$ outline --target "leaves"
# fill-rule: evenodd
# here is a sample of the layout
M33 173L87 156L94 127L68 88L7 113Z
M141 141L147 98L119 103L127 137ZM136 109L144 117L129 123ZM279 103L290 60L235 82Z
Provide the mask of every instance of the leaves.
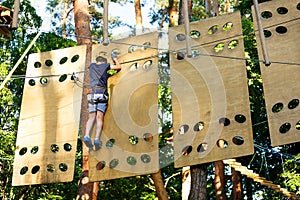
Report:
M284 170L282 174L281 175L282 181L283 179L284 186L290 189L290 191L292 191L299 195L300 193L300 164L299 166L300 160L300 153L298 153L294 158L286 160L284 164Z

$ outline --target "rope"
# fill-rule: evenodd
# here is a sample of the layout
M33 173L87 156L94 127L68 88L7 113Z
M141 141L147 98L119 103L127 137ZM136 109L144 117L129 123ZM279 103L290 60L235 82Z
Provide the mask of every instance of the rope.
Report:
M8 81L14 72L18 67L19 65L22 61L31 48L34 44L35 42L41 34L42 32L40 31L34 38L24 52L17 62L13 68L5 78L3 82L1 83L0 88L0 92L2 89Z
M18 79L35 78L52 77L56 77L64 75L73 75L77 73L83 73L87 71L88 70L83 70L85 71L80 71L71 73L55 74L42 75L38 76L34 76L18 75L14 75L10 77L13 79ZM149 56L136 59L128 61L120 62L120 64L126 64L139 61L147 59L154 58L158 57L158 55L152 55L154 56ZM0 75L0 80L3 80L3 78L7 78L7 76L5 77L1 77Z
M250 35L248 34L259 31L256 29L253 31L249 32L245 32L224 38L223 38L209 42L201 43L203 44L193 45L192 48L196 48L202 46L224 41L225 40L231 39L242 36L246 35ZM300 17L296 18L295 18L278 23L269 26L263 27L266 28L270 28L289 23L296 21L300 19ZM90 39L94 41L96 41L100 43L103 43L103 40L85 36L78 36L74 34L67 34L67 36L80 38L85 39ZM128 43L111 40L110 43L121 44L125 45L132 46L144 47L146 45L141 45L133 43ZM148 48L160 50L164 51L175 52L184 50L186 48L184 48L177 50L173 50L161 48L158 48L149 46ZM24 26L22 27L26 29L39 30L38 28L30 27L26 27ZM49 31L43 31L46 33L52 33ZM58 33L53 32L56 34Z
M11 158L8 158L0 157L0 160L6 160L13 161L15 159Z
M280 155L288 159L289 159L294 162L300 164L300 161L299 161L295 159L293 159L293 156L288 154L278 152L274 152L274 150L267 148L269 147L264 147L260 145L256 144L254 144L255 147L260 149L263 150L267 151L267 152L272 154L273 155L279 154Z
M15 65L9 73L5 78L3 82L1 83L0 87L0 91L1 91L12 75L27 54L38 38L42 33L42 31L41 29L30 43L19 59ZM54 13L56 10L58 6L61 2L54 8L54 9L51 15L52 18L55 13Z
M231 39L245 35L247 35L252 32L246 33L245 32L241 34L236 34L236 35L209 42L204 43L197 45L192 46L193 49L196 49L198 47L200 47L211 44L224 41L225 40ZM244 61L251 60L251 59L247 58L234 57L230 56L224 56L213 54L206 54L200 53L197 55L202 56L206 56L222 58L226 59L241 60L246 60ZM170 53L177 53L181 52L185 50L185 48L180 49L176 50L165 49L163 48L159 48L148 46L146 47L148 48L155 49L161 51L166 51ZM124 45L141 47L145 47L145 45L141 45L133 43L128 43L117 41L109 41L112 43ZM286 24L300 19L300 17L296 18L282 22L265 27L265 28L269 28L284 24ZM271 63L287 65L293 65L300 66L300 63L289 62L283 61L271 61ZM69 36L86 39L90 39L98 42L103 43L103 41L96 39L92 37L79 36L70 34L67 35ZM252 59L254 62L265 63L265 61L263 60L256 59ZM39 33L43 31L32 27L27 27L29 28L24 27L27 29L39 30ZM131 60L133 61L127 61L126 63L134 62L136 60ZM259 30L254 30L255 33Z

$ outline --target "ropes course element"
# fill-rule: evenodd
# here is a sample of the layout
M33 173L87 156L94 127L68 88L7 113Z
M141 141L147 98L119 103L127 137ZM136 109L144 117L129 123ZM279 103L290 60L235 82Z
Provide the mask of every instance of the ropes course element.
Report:
M239 36L244 36L254 32L254 33L258 31L256 28L253 32L243 32L242 34L238 34L224 38L219 39L208 42L204 42L204 43L191 46L191 48L195 49L198 47L200 47L211 44L224 41L225 40L232 39ZM278 23L264 27L266 28L270 28L289 23L299 20L300 20L300 17L296 17L298 18L295 18ZM108 42L118 44L131 46L144 47L145 45L136 44L136 43L121 42L117 40L111 40ZM150 48L155 49L159 51L167 51L172 53L176 53L181 52L187 48L178 49L178 50L167 49L155 47L147 46L147 48ZM74 34L67 34L67 36L69 36L79 38L90 39L99 43L103 44L103 40L99 39L96 39L92 37L78 36ZM42 31L42 30L38 28L21 26L19 27L22 28L34 30L41 31L45 33L50 33L50 31ZM300 63L284 62L276 62L280 64L300 65ZM261 62L265 62L264 60L260 60L252 59L254 61ZM239 58L245 60L249 60L251 59ZM230 58L234 59L236 58L228 57L223 57L226 58ZM211 56L210 54L206 54L207 56Z
M300 83L299 68L287 66L281 66L282 62L279 59L283 58L292 63L299 63L300 60L296 53L299 51L299 22L294 20L295 18L299 17L300 4L297 0L291 1L278 0L276 1L270 1L259 4L260 14L255 14L255 7L252 7L254 27L256 28L261 25L257 22L261 19L269 58L271 62L271 66L260 65L260 70L264 91L264 95L266 107L266 111L268 114L268 129L270 134L271 146L279 146L285 144L295 143L300 141L300 136L298 133L300 129L299 100L300 93L297 87ZM265 54L263 44L262 45L264 38L262 37L256 31L256 36L258 55L260 59L265 59ZM275 22L279 24L287 22L287 21L291 22L287 25L278 25L274 27Z
M40 31L34 38L30 43L29 45L19 59L12 69L1 84L0 86L0 90L2 90L5 85L8 81L14 72L18 67L21 62L22 62L24 58L27 54L31 48L34 44L35 42L41 34L42 32Z
M20 5L20 0L15 0L14 3L14 10L12 23L11 27L14 31L15 28L16 30L18 26L18 17Z
M83 36L74 36L78 38L87 38L101 42L93 47L93 58L104 52L108 55L116 51L123 60L119 63L125 65L124 69L110 80L110 91L112 95L118 95L119 100L126 99L128 105L133 111L128 113L119 106L123 105L113 98L109 105L106 118L110 123L105 124L103 134L106 148L102 149L102 153L93 152L89 155L95 156L89 162L94 168L90 169L92 181L104 180L155 172L159 167L157 160L157 127L141 116L147 112L152 106L157 104L156 94L157 84L157 59L160 55L157 51L165 51L170 54L171 72L174 85L171 87L176 98L173 105L175 116L185 116L181 119L174 119L178 133L174 141L174 155L179 157L175 162L175 167L179 167L220 160L261 184L273 189L289 197L299 199L297 195L267 180L241 164L230 158L253 154L254 150L253 145L260 149L267 149L269 153L275 154L273 150L253 143L251 128L266 122L265 121L252 125L249 106L248 90L245 61L264 63L266 66L270 64L300 66L300 61L284 58L292 62L270 60L265 45L261 44L265 51L262 59L244 58L243 32L240 17L237 12L229 15L190 24L187 15L187 0L184 1L185 11L185 35L182 27L171 28L168 33L171 48L159 48L156 44L159 37L158 31L150 33L152 42L146 35L114 41L108 41L107 10L108 0L105 0L104 29L103 41ZM37 147L47 148L47 154L58 151L66 146L60 156L49 160L53 161L46 171L53 173L54 166L59 166L61 173L67 171L72 172L72 168L68 169L67 166L73 166L73 161L62 163L62 167L55 162L64 159L62 154L70 152L77 142L77 116L66 116L62 114L79 113L78 106L72 106L80 101L83 85L82 76L86 71L82 69L85 62L81 59L77 69L71 68L68 64L68 70L65 74L55 65L56 71L42 71L48 74L39 73L34 61L40 61L40 66L49 57L58 63L61 50L70 53L67 49L55 50L43 53L42 60L37 55L30 55L28 62L32 72L25 75L12 75L29 50L43 31L39 31L11 71L3 80L0 91L10 78L15 79L19 78L30 79L42 78L39 85L35 85L35 80L25 80L27 87L27 96L25 109L26 117L20 117L24 131L29 132L33 126L28 126L29 121L38 116L42 123L47 121L46 130L36 131L31 134L37 138L31 139L29 135L17 140L18 147L22 147L15 156L19 162L14 172L16 174L12 184L19 185L24 184L21 180L24 176L28 184L48 182L44 179L36 181L29 178L36 176L40 169L44 174L46 160L34 167L28 160L34 157L25 153L30 149L36 154L36 146L28 146L26 140L39 141L38 137L48 132L50 127L56 127L58 131L56 135L42 141ZM75 118L73 143L65 143L68 139L57 140L64 136L61 123ZM58 77L61 76L71 76L71 81L62 83L59 79L54 82L47 81L47 77ZM37 103L33 105L30 91L39 91L43 96ZM211 21L224 26L218 34L213 35L215 30L211 30ZM193 27L205 33L203 37L191 38ZM259 32L260 42L264 43L263 27L260 26L250 34ZM228 48L220 52L213 49L219 41ZM294 18L275 24L269 24L268 27L274 27L280 24L293 22L299 18ZM32 110L43 110L44 106L52 108L43 113L37 113L32 117ZM268 165L264 150L260 171ZM235 24L229 35L224 27L229 22ZM192 138L188 135L200 132L205 134ZM67 99L68 95L63 89L73 94L73 100ZM234 48L228 47L231 41L236 41ZM156 119L157 114L155 109L150 118ZM83 58L86 52L82 51L77 56ZM55 141L55 145L48 149L51 140ZM185 36L183 40L177 39L178 34ZM117 142L113 149L114 142L119 140L129 142ZM49 120L53 120L53 125L49 125ZM217 133L214 138L209 133ZM255 15L261 15L257 9ZM52 116L48 119L40 116ZM238 136L231 136L234 131ZM31 175L26 171L31 168ZM136 133L127 137L132 131ZM196 118L204 121L193 121ZM194 97L188 95L196 93ZM140 156L140 152L147 153ZM282 159L284 154L279 153ZM198 160L199 155L204 156ZM203 109L198 113L198 108ZM273 50L269 50L271 56ZM202 113L208 113L201 117ZM53 179L49 181L61 181ZM189 139L193 140L191 145ZM71 92L75 88L75 93ZM258 19L257 23L262 22Z
M34 78L51 77L58 77L64 75L66 74L64 74L47 74L49 75L38 76L34 76L18 75L12 75L11 78L14 79L19 79ZM158 57L158 55L154 55L152 56L148 56L132 60L120 62L120 64L125 64L141 61L147 59L154 58ZM71 73L69 73L65 75L71 75L75 77L77 73L78 74L85 73L86 71L87 70L82 70L84 71L80 71ZM0 80L4 80L2 79L7 78L7 76L5 77L1 77L0 75Z
M223 56L212 54L206 54L200 53L197 55L202 56L208 56L221 58L228 59L239 60L243 60L247 61L251 60L255 62L259 62L262 63L266 62L264 60L254 59L245 58L230 56ZM29 77L25 75L11 75L10 78L12 79L16 79L33 78L41 78L41 76L31 76ZM272 63L280 64L285 65L293 65L300 66L300 63L287 62L283 62L273 61ZM156 56L150 56L152 57L147 57L138 59L130 60L122 62L119 64L124 64L138 61L153 57L158 57ZM49 75L45 75L42 77L54 77L64 75L62 74L50 75L49 73ZM1 77L0 75L0 79L1 81L7 78L9 76ZM76 73L83 73L86 71L80 71L78 72L73 72ZM263 123L265 122L260 122ZM255 124L258 125L260 124ZM71 75L70 73L69 75Z
M255 19L257 20L258 28L259 35L261 39L261 43L263 54L264 59L265 61L265 65L267 66L271 64L271 62L270 62L268 53L265 39L264 32L261 20L261 18L260 18ZM260 14L258 3L258 0L253 0L255 13L258 17Z
M188 4L188 0L184 0L183 2L182 0L184 11L184 20L185 30L185 34L188 35L190 34L190 25L189 21ZM186 49L187 55L188 57L192 57L191 40L191 38L190 37L186 37Z
M158 160L158 136L157 132L158 128L157 120L158 112L157 106L158 98L157 94L158 80L158 61L157 50L147 47L151 45L154 47L158 46L158 33L153 32L129 38L121 39L121 42L130 43L134 42L143 46L144 48L129 47L112 43L107 46L96 44L93 45L92 60L101 55L107 56L109 61L112 54L118 54L118 60L122 65L122 69L108 80L108 91L110 95L107 109L104 120L103 129L100 139L104 147L97 151L89 151L89 175L90 181L95 181L112 179L139 175L152 173L156 173L160 168ZM92 132L91 138L95 138L95 132Z
M37 39L44 31L43 30L30 27L31 29L35 30L39 30L38 34L35 37L22 55L11 71L10 71L8 75L4 77L0 77L0 80L4 80L1 84L0 89L1 90L10 78L14 79L23 78L28 78L23 75L12 75L13 73L16 69ZM230 56L225 56L213 54L208 54L197 52L196 55L199 56L205 56L222 58L226 59L239 60L252 61L262 63L266 63L266 61L264 60L247 58ZM191 47L194 51L197 50L197 47L201 47L214 43L219 42L237 37L238 36L242 36L246 33L241 33L243 34L237 34L233 36L228 37L200 44L191 46ZM184 49L174 50L148 46L146 47L149 48L155 49L159 51L167 51L170 53L183 53ZM117 41L112 40L111 43L123 45L142 47L145 47L145 45L141 45L134 43L123 42ZM270 62L275 64L290 65L300 66L300 63L295 62L279 61L270 61ZM298 17L275 24L265 27L269 28L288 23L295 21L300 19L300 17ZM68 36L87 38L98 41L98 42L103 43L103 41L95 39L91 37L85 37L73 35L69 34ZM134 59L136 60L130 60L120 63L123 64L138 61L138 60ZM53 10L52 16L53 16L56 9ZM84 71L82 72L73 72L76 73L84 73ZM63 74L59 74L55 76L60 76ZM259 30L254 30L255 33ZM54 75L50 75L48 76L52 76ZM27 29L29 28L24 27ZM140 58L143 59L145 58Z
M103 45L105 45L105 46L109 44L108 35L108 12L109 0L104 0L104 5L103 20Z
M273 152L275 151L271 148L265 147L258 144L254 144L255 147L261 150L265 150L264 151L269 153L275 156L276 156L276 154L280 155L282 159L283 157L292 161L293 162L300 164L300 161L297 161L297 160L292 157L294 156L285 153L277 152Z
M231 56L240 58L244 56L243 37L234 37L236 38L226 40L223 44L227 46L231 41L235 41L237 45L233 48L223 48L219 51L215 51L216 44L207 45L199 49L195 54L193 58L187 58L181 53L170 55L171 81L172 99L174 139L174 160L175 167L179 167L217 161L234 157L249 155L253 153L253 142L251 125L250 111L248 99L248 90L245 63L243 59L233 62L229 60L220 59L221 56ZM242 32L240 13L236 12L229 15L220 16L197 22L191 24L191 30L195 30L192 35L193 39L193 45L201 44L204 41L210 42L225 37L237 35ZM170 49L184 49L187 36L183 25L169 28L169 39ZM215 34L217 27L223 27L229 22L232 24L229 30L222 30ZM212 52L217 52L216 57L200 57L200 55L216 55ZM235 82L237 76L240 82Z
M256 182L260 183L262 185L266 186L271 189L275 190L277 192L281 193L286 196L292 199L300 199L300 196L299 196L292 192L290 192L285 188L283 188L279 185L274 184L272 181L266 180L266 178L262 177L258 174L253 172L254 171L247 168L247 167L242 165L242 164L238 162L237 163L235 159L225 159L227 160L223 160L223 163L228 165L238 171L242 174L247 176L247 177L252 179Z
M82 45L79 46L39 53L29 54L26 72L26 76L43 76L39 79L32 78L24 80L24 85L18 130L16 144L16 149L14 159L14 166L12 182L13 186L20 185L27 185L57 182L67 182L73 180L73 175L75 163L76 148L78 139L80 111L83 83L83 74L74 74L73 71L83 71L86 61L85 56L80 56L86 54L86 46ZM51 73L55 74L65 74L60 77L46 78L42 75Z
M227 59L238 60L252 61L261 63L265 63L265 60L246 58L230 56L224 56L213 54L197 53L197 56L201 56L214 57ZM130 63L149 58L153 58L159 56L160 54L157 55L149 57L145 57L137 59L120 62L120 64L125 64ZM10 78L13 79L35 78L41 78L40 76L36 76L28 77L25 75L11 75ZM300 66L300 63L290 62L271 61L271 63L285 65L291 65ZM60 76L64 74L49 75L51 74L47 75L44 76L49 77L51 77ZM8 75L4 77L0 76L0 81L1 81L8 78L6 77L10 76ZM80 71L78 72L73 72L76 73L83 73L86 71ZM171 53L178 53L178 51L174 51ZM111 41L111 43L116 43L118 42ZM138 45L142 47L145 45ZM125 44L128 45L133 45L131 44ZM260 122L263 123L265 122ZM136 46L138 46L137 44ZM150 46L149 48L151 48Z
M251 34L249 33L253 33L258 32L258 28L254 30L249 32L245 32L224 38L219 39L208 42L204 42L204 43L191 46L192 48L196 48L202 46L214 43L221 42L225 40L231 39L240 36L245 36ZM289 23L299 20L300 20L300 16L295 18L283 21L282 22L266 26L264 27L266 28L270 28ZM96 42L103 44L104 39L97 39L92 37L84 36L78 36L75 34L67 34L67 36L72 37L80 38L85 39L90 39ZM130 46L134 45L139 47L143 47L145 45L140 45L135 43L131 43L121 42L117 40L111 40L109 41L110 43L121 44ZM157 50L173 52L177 52L178 50L177 51L169 49L154 47L149 47L147 48L152 48ZM40 31L39 30L41 29L38 28L22 26L18 26L21 28L22 28ZM42 31L45 33L51 33L51 31ZM187 49L185 48L181 48L183 49L178 49L181 51ZM157 31L160 32L165 32L163 31ZM60 34L53 32L58 35Z

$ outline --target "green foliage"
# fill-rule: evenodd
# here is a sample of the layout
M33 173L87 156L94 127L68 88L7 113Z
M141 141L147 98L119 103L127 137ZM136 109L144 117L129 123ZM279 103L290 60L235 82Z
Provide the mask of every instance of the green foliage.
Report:
M182 169L180 168L176 169L175 167L174 169L174 163L170 163L170 161L167 166L165 166L162 170L162 174L163 178L165 181L166 189L171 200L181 200L182 181L182 177L181 173Z
M54 33L42 33L37 40L37 41L34 46L31 50L32 53L37 53L54 50L57 49L66 48L74 46L76 46L76 42L70 39L64 39L60 36L59 36Z
M0 147L0 199L5 199L10 192L11 180L12 179L13 161L15 146L15 138L16 134L15 132L7 131L0 130L0 142L1 140Z
M206 18L207 14L207 13L205 9L204 3L200 1L196 1L194 0L193 2L193 6L191 16L191 21L196 21Z
M300 195L300 164L299 166L300 160L300 154L298 154L292 159L286 160L284 164L284 170L282 174L281 175L283 183L283 185L289 189L290 191L294 192L299 195Z
M3 88L0 95L1 96L0 105L0 117L1 117L0 121L0 125L1 129L6 130L13 130L16 126L15 113L9 113L9 112L14 106L14 98L13 94L9 89L5 88Z
M155 199L156 194L154 185L152 183L151 175L146 175L142 176L139 176L120 179L105 181L101 181L99 184L99 188L98 199L103 199L120 200L122 199L127 200L148 199Z
M0 77L2 77L0 80L3 79L4 79L4 77L8 74L8 70L7 69L9 66L9 62L8 62L5 60L1 58L1 61L4 61L0 63ZM5 52L1 52L0 54L2 55L6 53ZM3 50L4 49L0 50L3 51Z

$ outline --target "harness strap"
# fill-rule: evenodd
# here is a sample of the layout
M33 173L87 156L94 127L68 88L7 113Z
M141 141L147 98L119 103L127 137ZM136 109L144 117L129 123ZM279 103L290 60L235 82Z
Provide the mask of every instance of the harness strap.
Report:
M104 94L89 94L87 95L88 103L92 104L103 103L107 103L108 101L108 96Z

